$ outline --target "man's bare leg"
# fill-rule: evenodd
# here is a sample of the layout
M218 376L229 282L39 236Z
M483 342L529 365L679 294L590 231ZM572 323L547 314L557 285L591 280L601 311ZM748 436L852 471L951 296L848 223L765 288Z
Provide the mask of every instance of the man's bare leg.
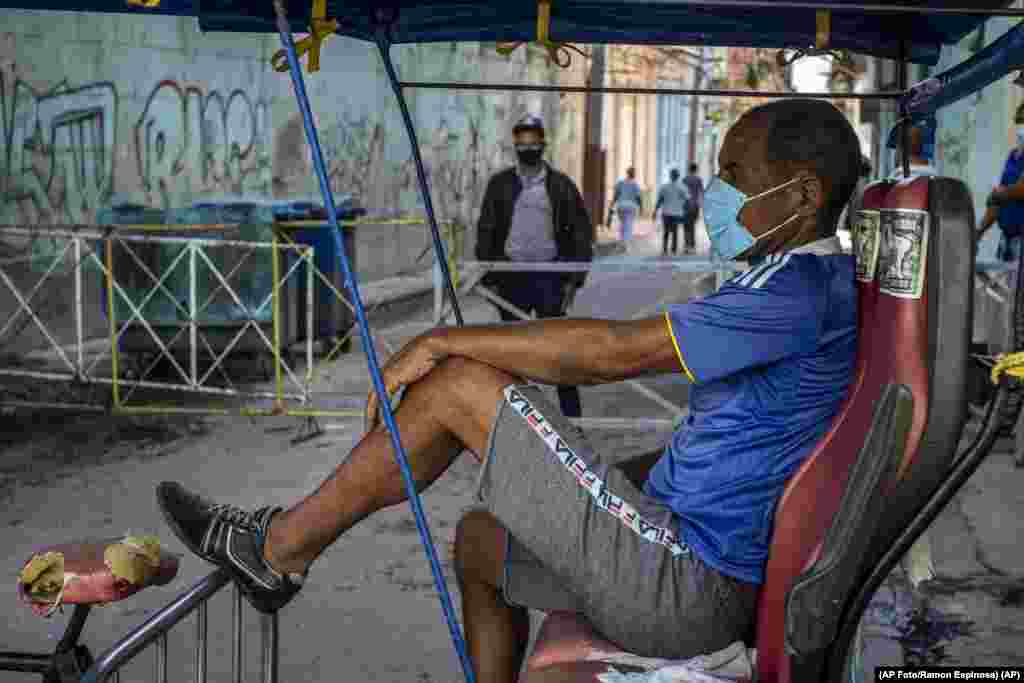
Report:
M464 516L457 528L455 548L455 563L462 597L463 615L467 636L467 644L478 681L482 683L515 683L522 665L529 639L529 614L526 609L509 605L505 602L501 593L503 578L507 532L493 516L477 509Z
M512 376L480 363L458 358L445 361L422 380L409 387L395 416L417 488L422 491L445 471L464 448L472 452L479 458L483 453L504 387L516 381ZM384 429L365 435L350 455L316 491L291 509L273 517L264 549L265 558L279 571L301 573L345 531L377 510L403 502L407 497L400 469L394 455L390 436Z
M255 609L273 614L298 594L305 580L304 570L342 533L377 510L406 500L406 493L401 473L394 457L390 435L381 430L365 436L350 455L315 492L286 513L269 506L250 511L210 501L171 481L157 486L158 503L171 528L184 544L203 558L230 571ZM464 448L482 457L504 389L517 379L492 367L463 359L448 359L408 389L396 416L417 488L422 490L439 477ZM504 557L504 537L496 520L460 525L459 565L466 592L464 599L470 653L481 682L514 680L529 631L524 617L500 605L497 589Z

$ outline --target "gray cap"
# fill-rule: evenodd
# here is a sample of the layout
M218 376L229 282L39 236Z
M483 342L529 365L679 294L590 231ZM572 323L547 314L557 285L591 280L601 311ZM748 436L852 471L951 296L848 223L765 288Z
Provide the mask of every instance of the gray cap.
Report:
M518 120L513 129L513 135L523 131L532 130L537 131L543 134L545 130L543 120L539 115L533 114L526 114Z

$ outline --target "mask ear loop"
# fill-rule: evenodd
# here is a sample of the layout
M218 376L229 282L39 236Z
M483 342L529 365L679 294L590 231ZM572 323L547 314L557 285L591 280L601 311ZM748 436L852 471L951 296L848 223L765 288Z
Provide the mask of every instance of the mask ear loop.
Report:
M747 199L745 203L755 200L782 189L802 180L802 177L798 176L787 182L765 191ZM755 243L765 238L791 223L799 217L799 213L794 213L792 216L773 228L760 235L755 238Z
M755 242L759 241L777 231L799 218L799 214L795 212L792 216L781 223L777 226L756 237Z
M764 191L756 195L747 198L747 202L753 201L782 189L802 180L804 178L798 176L782 184Z

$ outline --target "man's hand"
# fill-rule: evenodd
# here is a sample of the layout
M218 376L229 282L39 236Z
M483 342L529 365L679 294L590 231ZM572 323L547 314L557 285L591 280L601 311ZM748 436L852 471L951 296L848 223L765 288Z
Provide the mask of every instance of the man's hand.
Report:
M381 370L382 376L389 400L403 387L408 386L423 378L448 356L438 348L438 344L427 334L415 338L390 358ZM365 415L365 425L367 434L380 426L381 418L376 391L371 389L368 396Z
M976 241L980 241L980 240L988 229L996 222L998 215L998 211L995 207L989 206L986 211L978 228L976 228L974 235Z
M1001 191L997 189L992 192L989 196L986 203L987 207L1000 207L1007 202L1005 191Z
M561 310L563 314L568 314L569 309L572 307L577 292L579 287L577 283L571 281L565 283L562 288L562 305Z

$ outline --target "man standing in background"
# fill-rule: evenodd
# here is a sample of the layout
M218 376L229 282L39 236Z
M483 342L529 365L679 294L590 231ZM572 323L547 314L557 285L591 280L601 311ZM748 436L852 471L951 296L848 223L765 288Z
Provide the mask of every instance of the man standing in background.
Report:
M683 182L689 194L689 199L683 220L685 244L685 253L692 254L696 253L695 234L695 228L703 203L704 188L701 178L697 175L698 169L696 163L691 163L688 168L688 173Z
M1024 231L1024 104L1016 110L1014 131L1016 144L1011 150L1006 160L1002 174L997 185L988 198L986 212L975 235L979 240L992 225L998 221L1002 234L997 253L997 258L1009 262L1019 262L1021 251L1021 236Z
M594 228L576 184L566 175L549 166L542 157L546 147L544 123L538 115L526 115L512 128L517 164L494 175L488 183L484 195L477 227L476 258L480 261L509 261L527 263L563 261L588 262L593 258ZM526 313L534 313L538 319L565 316L577 289L585 282L586 272L525 272L490 272L483 278L483 284L496 290L499 296ZM581 417L581 405L578 387L563 386L558 388L561 411L568 417ZM499 306L498 311L503 321L518 321L519 317Z

